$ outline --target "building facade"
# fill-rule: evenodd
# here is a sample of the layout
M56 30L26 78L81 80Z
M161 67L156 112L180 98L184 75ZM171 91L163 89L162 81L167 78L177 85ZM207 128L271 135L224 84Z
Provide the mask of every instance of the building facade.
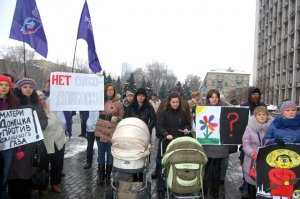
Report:
M254 63L255 85L261 89L263 94L263 100L265 103L278 105L282 100L291 99L299 105L300 91L300 45L299 41L300 25L300 0L257 0L256 32L255 57L256 59Z
M202 83L201 88L201 92L203 96L206 96L207 92L211 89L218 89L223 96L225 97L226 101L230 102L233 88L236 89L248 88L249 84L250 74L247 73L237 72L233 70L229 69L228 70L220 71L208 71Z

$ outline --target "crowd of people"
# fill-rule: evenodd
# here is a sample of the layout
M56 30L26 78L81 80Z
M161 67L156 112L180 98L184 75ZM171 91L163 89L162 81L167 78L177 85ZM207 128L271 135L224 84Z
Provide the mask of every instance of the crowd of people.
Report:
M171 92L166 100L162 101L155 95L150 96L144 88L137 89L137 91L126 90L124 98L120 98L113 84L106 84L104 91L104 111L80 111L81 125L81 135L87 139L86 162L83 169L92 169L93 147L96 139L97 147L98 178L97 183L101 186L110 182L113 163L113 158L111 152L111 139L118 122L125 118L132 117L139 118L147 124L150 132L155 132L160 145L162 143L162 148L158 147L155 172L151 175L153 179L157 178L157 189L159 198L163 198L164 192L164 185L161 173L161 150L165 150L170 141L180 136L195 136L192 132L195 125L195 111L197 105L214 106L228 106L229 104L221 100L220 93L217 89L209 90L204 101L199 91L192 92L192 99L188 101L183 100L179 92ZM27 78L20 79L16 83L11 75L4 74L0 76L0 111L19 108L31 108L36 111L44 134L44 139L38 142L24 145L16 148L0 151L0 187L1 199L29 199L47 189L50 183L52 192L61 193L61 180L63 176L63 168L65 144L68 137L72 138L72 117L75 113L71 111L59 112L54 112L49 109L49 87L43 91L37 90L36 83L33 79ZM294 102L287 100L282 102L280 106L280 115L274 119L269 113L264 103L261 102L261 91L257 88L250 88L248 102L240 105L249 107L251 114L246 130L243 136L242 145L240 149L240 159L243 170L244 182L240 189L244 198L256 198L256 179L251 173L258 151L259 147L275 143L282 145L286 143L300 143L300 117L297 113L297 108ZM205 167L204 184L204 193L211 198L224 198L224 182L230 153L237 152L237 147L222 145L203 145L208 161ZM138 175L133 177L138 181L142 177Z

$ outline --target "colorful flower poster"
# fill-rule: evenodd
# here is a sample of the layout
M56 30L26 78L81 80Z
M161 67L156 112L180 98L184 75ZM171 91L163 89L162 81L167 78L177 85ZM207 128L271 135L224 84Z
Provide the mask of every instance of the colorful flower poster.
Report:
M196 111L196 136L199 143L206 145L219 145L220 143L220 121L221 107L217 106L197 106Z
M199 142L203 145L235 145L242 144L242 137L248 123L249 113L249 107L232 107L210 106L197 106L196 111L196 119L195 121L196 125L195 129L196 131L196 137Z

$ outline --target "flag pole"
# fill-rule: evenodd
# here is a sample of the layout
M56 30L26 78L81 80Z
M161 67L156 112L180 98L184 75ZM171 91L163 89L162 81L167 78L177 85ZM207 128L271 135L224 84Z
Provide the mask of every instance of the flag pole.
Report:
M74 52L73 59L72 68L72 72L74 72L74 65L76 52L77 46L77 37L76 40Z
M23 57L24 55L23 59L23 63L24 73L24 77L27 77L26 60L26 56L25 58L26 54L26 50L25 43L23 40Z

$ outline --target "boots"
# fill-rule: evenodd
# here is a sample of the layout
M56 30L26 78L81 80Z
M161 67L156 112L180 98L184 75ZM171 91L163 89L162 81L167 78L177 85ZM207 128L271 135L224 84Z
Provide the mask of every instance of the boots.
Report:
M105 165L98 165L98 180L97 184L99 185L103 185L105 180Z
M112 165L106 165L106 184L110 184L111 173L112 171Z

